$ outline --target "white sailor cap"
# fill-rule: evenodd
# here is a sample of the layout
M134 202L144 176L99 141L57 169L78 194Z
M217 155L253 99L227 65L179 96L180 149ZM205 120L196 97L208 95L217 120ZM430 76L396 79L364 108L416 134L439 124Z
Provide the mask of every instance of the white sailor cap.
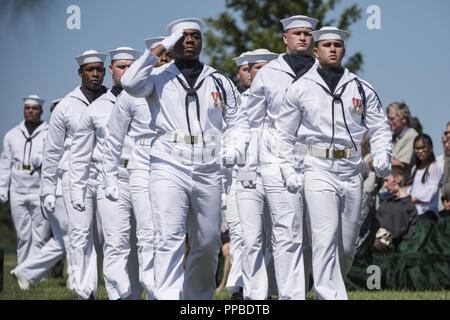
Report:
M79 66L86 65L84 64L99 62L104 63L105 60L108 54L104 53L98 52L95 50L87 50L80 55L76 57L75 58Z
M51 101L50 106L50 112L52 112L56 106L62 99L63 98L57 98L59 99L55 99Z
M156 37L148 38L144 40L146 47L146 48L150 50L154 48L161 43L161 41L165 39L165 37L161 36L160 37Z
M248 64L248 60L247 62L245 55L250 53L252 52L248 51L246 52L245 52L240 55L239 56L232 59L236 64L237 67Z
M246 58L249 64L260 63L265 62L269 62L272 60L276 59L278 56L278 54L268 51L270 50L264 49L256 49L245 54L245 58Z
M182 29L180 30L191 29L198 30L202 32L206 25L206 24L203 20L195 18L182 18L184 19L179 19L171 22L168 24L166 28L169 34L171 34L176 31Z
M338 28L331 26L325 26L320 29L321 30L313 31L312 34L314 39L314 43L322 40L339 40L343 41L348 37L349 33L348 31L338 29Z
M109 55L110 55L111 61L118 60L136 60L141 56L141 52L130 47L118 47L118 48L108 51Z
M37 105L41 106L44 104L45 100L41 98L37 95L33 94L34 95L28 95L30 96L23 97L24 103L24 105Z
M314 30L318 22L318 19L307 17L309 16L299 15L294 15L296 16L291 16L291 17L280 20L283 26L283 30L285 31L292 28L297 28L301 27L306 28L310 28Z

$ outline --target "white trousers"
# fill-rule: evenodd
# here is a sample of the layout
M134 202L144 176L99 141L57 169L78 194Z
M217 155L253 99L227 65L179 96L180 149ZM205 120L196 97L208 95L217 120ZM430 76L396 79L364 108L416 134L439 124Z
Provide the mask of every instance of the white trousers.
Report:
M69 277L68 283L70 288L72 281L73 272L72 269L70 251L70 245L68 235L68 228L67 213L62 196L56 196L55 211L52 213L47 213L48 220L51 230L53 236L32 256L16 267L15 270L31 283L36 284L45 277L54 265L66 254L67 258L67 270Z
M84 199L85 206L85 210L80 212L74 209L71 203L69 179L68 171L63 173L62 182L63 196L68 215L68 225L69 239L72 252L73 280L73 288L78 296L83 299L88 299L92 293L94 297L97 289L98 277L98 270L102 270L98 266L96 249L94 246L94 237L97 237L99 244L97 248L98 252L102 253L103 238L100 218L97 213L97 182L93 179L89 180Z
M249 189L242 187L239 183L236 187L238 209L241 224L243 245L242 246L242 275L244 288L243 293L245 299L258 300L263 300L274 293L275 281L273 274L273 264L271 238L271 220L269 210L266 203L264 191L260 177L258 174L256 189Z
M221 217L221 178L218 165L183 167L160 160L152 159L150 177L150 196L155 228L155 293L156 299L212 299L216 288L215 277L218 260L218 255L221 245L220 235ZM186 233L188 233L190 250L187 261L186 270L183 270L184 245Z
M236 292L241 288L243 288L242 269L242 262L241 258L242 252L242 231L239 216L236 192L237 182L233 179L228 193L226 197L226 203L225 218L227 220L230 238L230 246L231 268L226 285L227 290L232 294Z
M17 193L12 190L10 192L10 204L13 223L16 231L17 241L17 256L18 264L22 263L35 254L42 247L43 247L50 237L50 227L48 222L44 217L41 210L39 193L33 193L25 194Z
M344 279L349 271L353 262L353 256L361 224L361 207L363 182L361 174L352 175L335 173L319 170L306 169L305 178L305 196L311 229L313 264L314 290L317 299L336 299L343 300L348 298L345 287Z
M261 165L261 175L265 193L270 211L272 222L272 241L274 264L279 296L279 300L305 300L305 279L303 227L303 200L301 191L295 194L289 192L286 187L278 164Z
M146 170L130 170L129 182L132 204L136 222L137 252L139 263L139 279L141 284L147 292L147 299L154 299L154 238L153 217L149 194L149 185L150 173Z
M104 189L100 186L97 193L98 205L98 210L102 223L102 228L104 239L103 253L104 257L103 262L103 272L105 281L105 285L109 299L114 300L119 299L139 299L142 292L142 288L139 283L139 273L137 261L134 265L134 268L130 269L131 247L132 213L132 207L129 189L128 177L118 177L119 199L116 201L111 201L105 197ZM134 289L132 286L131 279L135 279L134 284Z

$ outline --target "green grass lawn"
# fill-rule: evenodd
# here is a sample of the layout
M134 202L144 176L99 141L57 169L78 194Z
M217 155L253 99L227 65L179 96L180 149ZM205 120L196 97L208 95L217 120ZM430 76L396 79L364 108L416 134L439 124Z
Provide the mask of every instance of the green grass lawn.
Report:
M27 291L22 291L15 280L10 276L9 272L16 264L16 259L15 255L6 254L4 264L3 290L0 294L0 300L70 300L75 299L75 294L66 288L66 278L62 279L49 279L35 286L33 286ZM450 300L450 291L390 291L375 290L371 291L349 291L349 299L356 300ZM97 293L97 299L107 299L107 296L103 281L100 282ZM221 291L216 294L215 299L221 300L228 299L230 297L227 291ZM308 294L308 299L313 299L313 294Z
M56 279L50 278L42 282L35 286L30 286L30 290L26 291L21 290L15 280L11 277L10 272L16 265L16 255L5 254L4 263L3 290L0 294L0 300L71 300L76 299L76 295L66 287L67 276L62 279ZM103 281L101 281L98 287L97 296L98 299L107 299L107 296Z

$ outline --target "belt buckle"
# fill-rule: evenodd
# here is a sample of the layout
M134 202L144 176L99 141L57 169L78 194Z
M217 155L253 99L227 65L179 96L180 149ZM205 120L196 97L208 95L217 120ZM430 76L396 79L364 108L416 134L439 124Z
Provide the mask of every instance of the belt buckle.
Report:
M129 160L127 158L125 161L124 159L123 166L125 169L126 169L128 165Z
M337 159L341 159L346 157L346 151L344 150L339 150L333 149L333 158Z
M22 168L22 170L26 171L30 171L31 169L31 165L24 165L23 163Z
M198 143L198 136L194 136L186 135L185 134L184 139L185 144L189 144L193 145Z

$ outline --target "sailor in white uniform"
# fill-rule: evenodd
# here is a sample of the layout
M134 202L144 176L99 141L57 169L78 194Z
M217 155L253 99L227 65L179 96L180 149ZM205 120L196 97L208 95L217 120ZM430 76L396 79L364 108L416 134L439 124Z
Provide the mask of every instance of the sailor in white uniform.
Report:
M43 207L43 213L48 219L52 236L37 252L13 269L11 273L14 277L18 279L19 286L23 289L28 289L30 284L36 284L46 277L54 265L66 255L67 263L67 270L68 276L67 285L71 290L73 281L72 279L73 275L71 261L70 245L68 235L68 223L67 214L62 195L61 180L59 176L55 197L55 208L54 212L47 212ZM32 159L32 166L40 169L42 162L42 155ZM56 99L51 102L50 111L52 112L55 107L62 99Z
M78 71L82 84L65 96L52 113L50 121L42 168L41 185L41 195L43 199L43 204L47 211L53 212L55 208L55 196L59 173L62 172L62 182L63 196L68 216L70 244L72 248L73 288L80 299L94 298L97 286L97 255L94 246L94 235L91 231L96 210L97 172L92 165L89 175L90 179L84 195L85 210L81 212L73 208L70 191L69 174L69 167L72 139L78 126L81 115L91 103L106 92L107 88L102 85L105 73L104 62L107 54L98 52L94 50L88 50L75 58L79 66ZM98 237L101 246L102 240L101 233ZM74 199L78 205L80 199ZM101 226L97 226L97 230L101 230Z
M230 241L230 247L231 267L227 281L226 288L232 296L234 293L242 294L243 285L242 274L242 269L241 252L242 244L241 227L239 217L236 195L236 189L237 185L236 181L236 177L238 166L231 168L224 168L223 171L224 175L223 182L224 187L222 201L222 206L224 209L224 216L227 223L227 227L229 231ZM246 106L248 95L248 88L250 87L251 81L248 63L244 56L248 53L248 51L241 54L240 56L233 58L238 69L237 75L239 80L238 90L241 90L241 108Z
M304 259L305 243L309 237L303 232L303 201L301 192L293 194L288 191L280 171L278 152L278 140L274 125L286 90L296 78L300 77L310 69L315 63L315 59L308 54L313 44L311 33L319 20L301 15L297 15L281 20L284 29L283 41L286 46L286 52L263 67L257 74L251 85L247 106L248 117L252 134L252 140L248 150L254 150L256 144L259 149L256 157L251 158L246 165L248 172L239 173L238 178L246 188L255 188L257 184L257 167L261 173L262 182L272 218L272 225L273 253L278 290L280 299L305 299L306 292ZM304 151L296 145L296 158L301 159L304 155ZM300 174L301 166L299 160L296 169ZM255 129L259 133L255 143Z
M118 186L118 177L125 137L131 138L134 144L130 160L128 163L129 181L131 197L136 223L137 246L139 263L139 274L140 282L147 292L147 299L154 299L154 240L153 217L151 209L149 194L150 154L150 143L157 133L149 128L150 118L150 111L146 98L134 98L123 90L117 99L106 126L107 133L103 155L103 169L106 180L106 196L115 199L114 193ZM150 49L160 43L165 37L153 37L145 40L146 47ZM161 55L157 67L172 61L169 56Z
M273 292L276 287L275 280L273 273L273 263L271 237L271 219L265 197L260 174L258 169L257 185L256 188L244 188L240 182L234 183L235 199L238 209L240 234L243 254L241 260L242 275L244 288L243 295L245 299L261 300L278 292ZM273 53L265 49L257 49L246 53L244 55L249 67L252 81L259 70L266 64L272 60L277 58L278 54ZM250 145L252 149L247 151L247 161L252 164L258 152L257 143L251 141ZM260 130L252 130L252 139L257 141ZM247 99L250 89L242 93L243 99L243 103L247 103Z
M129 190L128 175L127 167L133 146L131 140L127 137L122 141L124 147L121 153L116 197L113 202L105 196L102 160L105 148L105 139L108 134L106 127L109 118L114 109L116 98L122 90L120 79L122 75L140 55L140 52L128 47L120 47L109 52L111 59L110 71L112 75L113 86L110 90L95 101L83 112L73 138L71 151L70 166L70 181L72 205L76 210L85 211L84 198L89 178L89 174L93 169L97 171L98 188L97 193L98 209L105 241L103 249L104 258L103 263L103 270L108 297L113 300L132 298L139 299L142 289L137 287L133 288L130 282L130 278L138 278L138 271L126 267L129 260L131 244L130 240L132 208Z
M19 264L24 262L46 243L50 236L49 224L42 214L39 197L40 169L42 161L42 155L48 128L47 123L41 120L43 99L36 95L24 96L24 121L6 133L3 144L3 149L0 160L0 203L8 202L8 190L13 223L17 237L17 259Z
M202 45L202 30L205 24L201 19L181 19L168 24L170 36L163 40L161 44L151 50L146 50L143 56L132 65L122 78L122 85L127 92L136 97L146 97L151 113L150 128L157 132L157 137L151 142L150 173L150 197L155 225L155 295L157 299L212 299L215 289L215 275L220 245L221 207L221 181L219 153L224 120L229 131L227 140L232 142L224 148L222 157L227 165L232 166L243 159L248 138L248 124L243 112L239 107L240 101L239 93L230 80L211 67L200 62L199 57ZM173 46L175 61L158 71L154 67L160 53ZM185 234L188 233L190 250L185 271L182 266Z
M344 279L351 267L355 247L361 223L361 204L363 183L362 174L361 142L364 134L368 132L373 158L373 167L378 177L384 177L390 173L391 153L391 135L382 106L372 86L348 70L343 68L341 64L345 52L344 41L348 33L333 27L324 27L320 30L313 32L315 47L314 52L320 63L288 88L275 125L280 137L280 144L281 169L287 185L293 190L300 188L303 183L295 171L294 144L297 139L308 146L308 152L304 161L304 192L312 237L314 289L317 299L347 299Z

